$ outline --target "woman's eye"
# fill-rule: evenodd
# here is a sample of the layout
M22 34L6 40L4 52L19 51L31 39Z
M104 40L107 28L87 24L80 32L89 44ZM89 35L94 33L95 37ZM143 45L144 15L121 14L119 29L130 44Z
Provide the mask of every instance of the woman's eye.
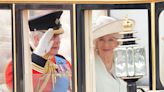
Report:
M104 39L100 38L99 41L104 41Z

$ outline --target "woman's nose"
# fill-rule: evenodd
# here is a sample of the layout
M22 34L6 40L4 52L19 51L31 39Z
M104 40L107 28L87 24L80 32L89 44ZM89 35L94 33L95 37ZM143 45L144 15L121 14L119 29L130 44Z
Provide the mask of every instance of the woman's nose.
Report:
M111 45L113 43L110 41L104 41L104 45L107 46Z
M105 47L112 48L113 46L113 42L109 41L105 41L104 46Z

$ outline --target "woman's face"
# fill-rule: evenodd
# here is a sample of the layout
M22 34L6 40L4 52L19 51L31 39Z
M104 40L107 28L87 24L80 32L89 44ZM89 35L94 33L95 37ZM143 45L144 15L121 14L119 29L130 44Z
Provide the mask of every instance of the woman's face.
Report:
M113 53L114 48L117 47L118 43L117 39L114 37L112 36L115 34L108 34L110 35L106 35L97 39L96 42L96 49L98 50L98 54L101 56L105 56L110 54Z
M54 55L58 54L58 52L60 45L60 36L58 35L54 35L51 40L52 42L53 40L53 45L50 50L48 54L50 55Z

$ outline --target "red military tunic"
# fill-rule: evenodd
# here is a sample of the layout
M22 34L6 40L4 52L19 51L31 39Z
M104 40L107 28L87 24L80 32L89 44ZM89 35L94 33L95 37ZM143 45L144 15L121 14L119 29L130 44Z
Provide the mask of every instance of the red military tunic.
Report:
M10 60L9 63L6 68L5 75L5 80L8 87L12 92L13 89L13 85L12 84L13 80L12 75L13 74L12 69L12 60Z
M43 68L43 70L45 65L44 64L46 64L46 60L45 63L42 63L43 65L43 67L38 64L33 62L32 65L33 69L32 70L33 76L32 74L33 78L33 82L34 92L38 92L38 90L43 89L41 92L51 92L53 87L53 80L49 77L50 78L46 77L49 75L47 74L48 75L44 74L43 75L43 71L42 73L39 68L35 68L37 67L35 66ZM12 78L12 62L10 62L7 67L6 70L5 77L6 75L6 83L7 85L10 89L11 91L13 87L12 84L13 79ZM70 65L69 61L66 60L66 64L70 69L71 71L71 63ZM56 62L55 58L50 59L52 60L55 65L56 63ZM65 59L63 56L59 55L57 56L59 56ZM44 82L47 81L46 83Z
M44 74L42 70L43 69L39 69L38 66L37 68L36 65L42 66L39 68L44 68L43 67L43 65L45 69L46 68L45 65L45 63L40 64L41 61L42 62L44 62L44 59L37 56L36 57L37 57L35 60L33 56L33 62L34 60L33 65L34 67L35 65L34 69L33 67L33 83L35 92L38 92L38 90L42 90L43 88L43 91L41 92L51 92L53 88L53 85L51 85L55 83L52 83L55 81L53 80L51 79L53 78L50 78L51 73L50 75L50 73ZM66 60L66 64L70 69L71 71L71 66L69 62ZM53 58L51 58L51 61L55 64L56 64L56 60L53 56ZM64 59L66 59L64 57L60 55L55 55ZM40 61L40 62L36 62L34 61L38 61L36 60ZM44 85L45 82L45 86L41 86ZM38 60L39 59L41 60Z

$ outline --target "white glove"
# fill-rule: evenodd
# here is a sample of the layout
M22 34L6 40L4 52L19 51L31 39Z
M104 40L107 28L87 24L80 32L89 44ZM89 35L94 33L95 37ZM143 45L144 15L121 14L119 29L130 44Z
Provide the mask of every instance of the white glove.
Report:
M41 38L38 45L34 51L33 53L37 54L38 55L43 57L43 56L49 52L53 44L53 41L51 41L51 37L52 38L54 34L54 30L51 28L49 28L48 31L47 30Z

